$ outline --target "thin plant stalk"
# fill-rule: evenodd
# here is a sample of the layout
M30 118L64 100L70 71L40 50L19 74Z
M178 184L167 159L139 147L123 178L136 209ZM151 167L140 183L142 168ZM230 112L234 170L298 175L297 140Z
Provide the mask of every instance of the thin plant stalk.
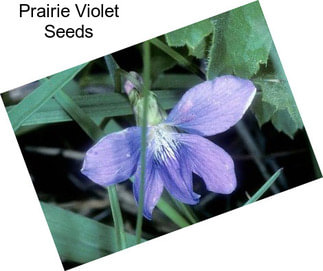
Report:
M278 178L281 173L283 169L284 168L281 168L272 175L264 184L244 205L246 205L252 203L258 200L273 184Z
M140 183L139 192L139 199L137 219L136 226L136 239L137 243L141 242L142 227L143 221L143 216L144 194L144 185L146 166L146 144L147 122L148 100L148 93L150 86L150 46L149 41L143 42L143 80L144 78L143 95L144 99L143 106L143 120L142 124L141 147L140 161L141 165Z

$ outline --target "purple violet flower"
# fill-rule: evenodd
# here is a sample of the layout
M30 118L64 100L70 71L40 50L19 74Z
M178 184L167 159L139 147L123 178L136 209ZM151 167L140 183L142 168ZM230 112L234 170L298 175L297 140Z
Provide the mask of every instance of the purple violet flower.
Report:
M194 204L198 203L200 195L193 192L192 172L200 176L204 181L208 190L216 193L229 194L236 188L236 181L233 160L223 149L203 137L215 135L225 131L237 123L251 104L256 92L256 88L251 81L232 76L226 75L199 84L188 90L162 123L148 126L147 137L146 169L144 191L144 217L152 219L152 212L165 188L176 199L187 204ZM136 201L138 202L140 181L140 163L139 159L140 153L141 127L131 127L119 132L110 134L104 137L87 152L81 172L95 182L103 186L107 186L127 180L130 176L135 175L133 190Z

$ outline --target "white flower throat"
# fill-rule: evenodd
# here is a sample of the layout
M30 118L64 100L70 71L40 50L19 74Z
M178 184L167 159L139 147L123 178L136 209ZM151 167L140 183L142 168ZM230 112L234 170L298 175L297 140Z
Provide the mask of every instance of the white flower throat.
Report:
M168 126L164 124L159 125L150 127L148 138L148 147L153 150L154 160L166 162L169 159L176 159L176 155L178 151L179 144L178 140L173 136L178 132L172 127Z

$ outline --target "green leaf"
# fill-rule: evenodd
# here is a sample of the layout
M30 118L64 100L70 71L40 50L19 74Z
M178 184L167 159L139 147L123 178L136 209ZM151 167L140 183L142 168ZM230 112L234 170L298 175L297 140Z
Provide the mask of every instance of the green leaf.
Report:
M74 96L70 98L98 125L104 118L109 117L130 115L133 113L126 96L118 93L110 93L108 94L98 94ZM22 122L23 126L39 124L54 123L70 121L72 120L69 114L64 111L55 99L50 99L27 119ZM184 93L183 91L177 90L162 90L158 91L154 91L162 107L167 110L173 107ZM11 112L16 106L11 106L6 109Z
M114 227L108 226L86 217L74 213L48 203L40 202L50 230L60 257L63 259L79 263L85 263L99 258L118 251ZM128 247L132 246L136 244L136 239L134 235L126 233L126 238Z
M214 28L212 45L209 52L209 56L207 68L207 78L212 79L217 76L223 74L234 74L241 77L251 78L259 69L260 64L266 64L269 54L272 42L271 37L258 1L233 10L227 13L214 17Z
M297 130L303 128L303 124L294 99L292 93L290 89L287 81L279 79L270 80L262 79L255 79L254 81L260 88L262 92L262 102L263 104L258 107L253 107L255 114L257 119L262 119L262 121L258 124L262 124L267 121L271 120L276 129L283 132L292 138Z
M270 187L278 178L279 177L281 172L283 169L281 168L272 175L258 191L243 205L246 205L252 203L258 200Z
M270 104L266 102L263 102L262 97L262 93L259 93L259 94L255 96L253 103L252 101L251 109L253 113L254 113L260 127L265 123L269 121L272 117L275 111L275 107Z
M168 44L169 45L175 47L183 46L187 45L188 49L192 52L193 52L200 46L203 41L205 37L212 33L213 27L212 22L208 19L196 23L166 34L166 40Z
M303 124L294 99L285 74L281 64L274 43L270 52L270 60L267 66L261 68L256 77L252 79L259 91L261 89L261 100L256 100L252 107L256 117L260 126L264 123L270 120L276 129L283 132L292 138L298 129L303 129Z
M207 48L208 50L207 43L207 39L203 39L195 48L189 48L189 55L195 56L196 58L201 59L206 57L207 55Z
M292 119L290 114L289 113L286 109L282 110L279 110L274 113L272 117L272 123L276 129L280 132L283 132L293 139L294 135L299 128L302 128L302 125L301 127L297 126L297 123Z
M17 105L12 108L8 113L14 131L17 131L21 124L26 120L44 105L57 91L61 89L69 82L75 77L75 75L87 65L87 63L83 64L75 67L64 71L54 75L48 80L47 80L31 93L26 97Z

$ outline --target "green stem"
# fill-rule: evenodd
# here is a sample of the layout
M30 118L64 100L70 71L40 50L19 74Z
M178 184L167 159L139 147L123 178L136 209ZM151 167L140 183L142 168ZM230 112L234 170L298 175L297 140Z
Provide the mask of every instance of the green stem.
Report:
M199 67L197 66L180 54L175 50L171 48L166 44L159 39L157 38L150 40L150 42L164 52L177 61L178 64L183 67L195 74L197 75L204 80L205 80L205 74L201 71Z
M93 141L97 141L100 138L104 136L104 133L85 112L63 91L61 90L56 93L55 98L62 107L79 125L89 136ZM108 187L108 191L111 207L116 233L116 238L119 251L127 247L126 242L124 229L122 216L119 204L118 199L117 193L115 185Z
M136 239L137 243L141 242L142 227L143 221L144 192L145 171L146 169L146 144L147 122L148 96L148 92L150 87L150 46L149 41L143 42L143 77L144 81L143 94L144 99L143 106L142 130L141 143L141 151L140 155L141 171L140 179L139 198L138 210L136 226Z

